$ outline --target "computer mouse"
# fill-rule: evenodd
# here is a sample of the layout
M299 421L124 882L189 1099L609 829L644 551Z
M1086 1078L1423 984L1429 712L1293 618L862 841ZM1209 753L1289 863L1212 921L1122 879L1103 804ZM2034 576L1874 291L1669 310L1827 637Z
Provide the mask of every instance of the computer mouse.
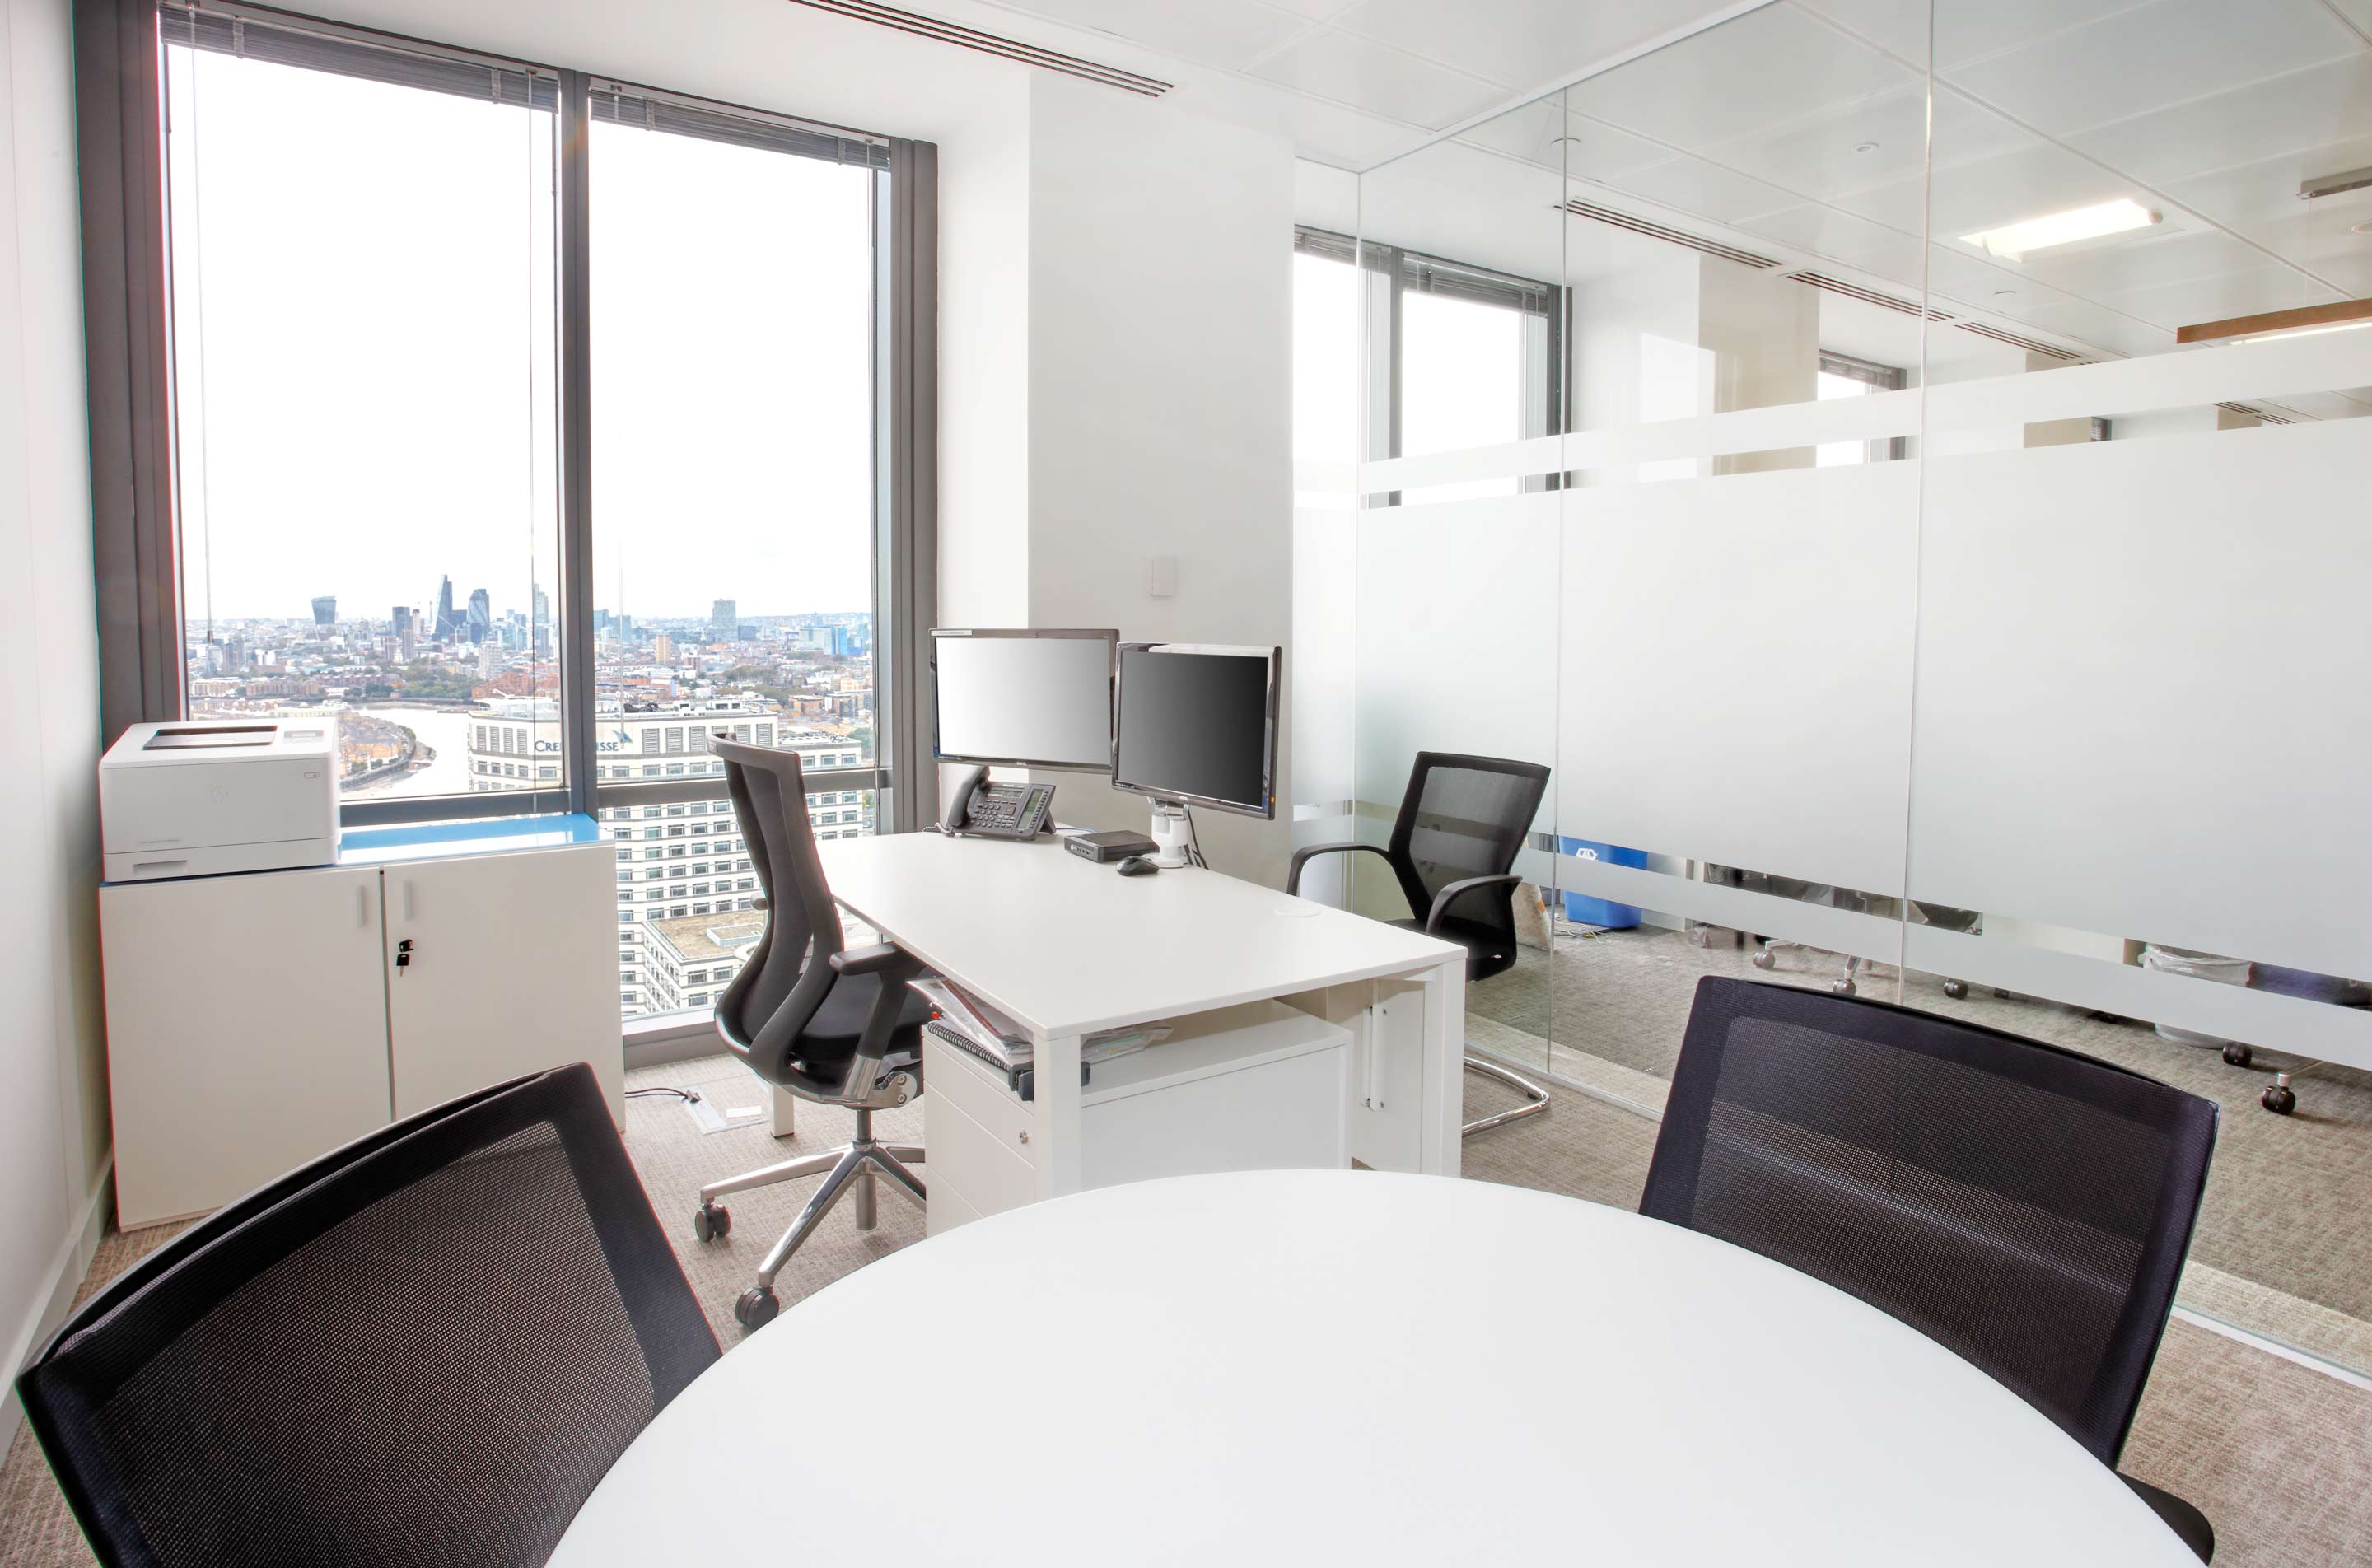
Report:
M1159 868L1146 856L1140 854L1130 856L1119 863L1117 869L1120 875L1126 877L1135 877L1156 874Z

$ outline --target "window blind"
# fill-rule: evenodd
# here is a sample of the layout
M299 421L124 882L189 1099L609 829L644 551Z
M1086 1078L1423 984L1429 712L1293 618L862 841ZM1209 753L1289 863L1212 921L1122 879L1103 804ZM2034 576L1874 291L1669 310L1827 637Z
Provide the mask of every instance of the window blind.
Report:
M620 84L598 81L590 87L588 101L592 120L762 150L885 170L890 168L890 145L885 139L753 111L732 110L637 89Z
M557 74L524 64L373 41L340 32L302 28L244 11L167 4L158 6L159 34L163 43L550 112L558 109Z

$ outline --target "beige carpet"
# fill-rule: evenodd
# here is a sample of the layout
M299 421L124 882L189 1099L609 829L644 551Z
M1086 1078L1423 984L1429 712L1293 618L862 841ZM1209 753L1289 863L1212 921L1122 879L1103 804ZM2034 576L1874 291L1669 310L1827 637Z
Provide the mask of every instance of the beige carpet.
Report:
M2372 1335L2372 1074L2327 1067L2297 1082L2298 1109L2287 1119L2267 1113L2257 1100L2273 1070L2295 1060L2266 1051L2247 1071L2225 1065L2217 1051L2166 1042L2147 1026L1976 987L1962 1000L1946 997L1942 977L1914 972L1901 981L1889 967L1859 981L1861 994L2041 1039L2125 1066L2217 1101L2223 1108L2216 1155L2192 1258L2198 1265L2355 1321L2357 1331L2314 1331L2309 1314L2282 1310L2279 1301L2230 1289L2192 1304L2220 1317L2238 1312L2242 1326L2285 1342L2303 1342L2338 1360ZM1632 1069L1658 1088L1670 1078L1697 978L1710 972L1824 988L1843 970L1841 958L1811 950L1784 949L1773 972L1753 970L1746 948L1696 947L1671 932L1643 928L1585 938L1560 937L1554 956L1528 948L1517 969L1471 989L1470 1012L1516 1033L1493 1035L1493 1048L1523 1058L1525 1035L1534 1062L1544 1025L1556 1046Z
M2228 1568L2339 1568L2372 1559L2372 1394L2223 1337L2177 1322L2163 1347L2127 1457L2127 1469L2193 1499L2215 1519L2222 1542L2215 1561ZM732 1236L706 1248L692 1239L688 1221L701 1182L832 1144L846 1134L844 1115L801 1106L798 1138L779 1145L761 1125L707 1136L672 1098L630 1100L628 1146L697 1292L727 1350L739 1340L729 1308L759 1256L790 1221L811 1181L736 1196ZM1549 1115L1478 1138L1467 1150L1467 1174L1634 1208L1656 1129L1645 1120L1568 1093ZM92 1562L29 1434L20 1430L0 1470L0 1568L61 1568ZM924 1233L919 1212L884 1188L875 1233L856 1233L844 1202L777 1282L786 1304ZM711 1086L729 1104L760 1100L744 1070L721 1056L634 1074L630 1085ZM170 1234L162 1228L107 1238L84 1289L86 1295ZM1508 1322L1538 1322L1541 1342L1575 1353L1551 1303L1509 1303ZM889 1137L920 1138L919 1106L876 1122ZM1493 1085L1470 1077L1470 1114L1510 1104Z

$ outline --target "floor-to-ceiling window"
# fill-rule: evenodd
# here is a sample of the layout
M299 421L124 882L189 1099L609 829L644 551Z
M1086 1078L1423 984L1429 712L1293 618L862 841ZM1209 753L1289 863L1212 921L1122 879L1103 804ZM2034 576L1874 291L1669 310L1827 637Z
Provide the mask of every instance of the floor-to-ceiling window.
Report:
M193 714L336 714L348 804L505 790L552 809L565 798L560 730L556 99L552 77L527 70L410 59L357 49L339 56L342 71L304 64L294 39L180 11L165 15L173 360L187 704Z
M885 823L892 754L884 690L892 668L882 565L897 544L889 427L892 157L889 139L531 65L320 27L169 6L161 11L174 447L187 712L334 718L348 823L590 809L616 844L620 1005L624 1017L705 1010L755 943L757 877L708 743L713 734L801 753L819 838L859 837Z

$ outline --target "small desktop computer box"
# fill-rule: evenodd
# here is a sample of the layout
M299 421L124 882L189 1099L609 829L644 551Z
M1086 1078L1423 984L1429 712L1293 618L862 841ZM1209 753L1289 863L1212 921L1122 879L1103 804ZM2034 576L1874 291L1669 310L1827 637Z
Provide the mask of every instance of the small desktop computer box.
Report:
M1134 855L1153 855L1159 847L1153 840L1141 833L1129 830L1101 831L1062 834L1062 842L1069 852L1098 864L1116 863Z

